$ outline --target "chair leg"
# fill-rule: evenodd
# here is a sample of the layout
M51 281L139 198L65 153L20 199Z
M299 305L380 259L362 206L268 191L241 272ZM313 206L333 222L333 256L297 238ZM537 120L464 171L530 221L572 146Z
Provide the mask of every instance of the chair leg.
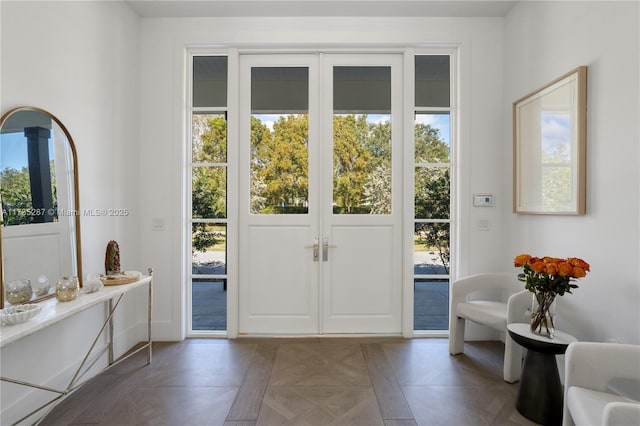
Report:
M505 338L505 347L503 371L504 380L509 383L520 381L523 353L523 348L512 340L507 331Z
M453 317L450 323L449 340L449 350L450 354L454 355L459 354L464 352L465 319L458 317Z

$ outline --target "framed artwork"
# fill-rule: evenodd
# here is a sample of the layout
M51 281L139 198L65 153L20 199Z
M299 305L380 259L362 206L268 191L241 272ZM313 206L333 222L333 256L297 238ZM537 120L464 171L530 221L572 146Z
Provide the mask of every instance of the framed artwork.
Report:
M514 102L513 107L514 179L514 213L527 214L584 215L586 211L586 151L587 67L581 66Z

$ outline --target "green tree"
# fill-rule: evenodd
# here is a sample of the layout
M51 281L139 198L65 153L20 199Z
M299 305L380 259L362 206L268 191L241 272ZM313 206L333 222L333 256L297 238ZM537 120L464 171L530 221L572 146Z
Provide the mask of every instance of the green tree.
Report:
M2 200L3 218L3 226L30 224L32 221L32 217L21 212L28 212L32 207L32 201L29 176L29 171L27 167L23 167L20 171L12 168L6 168L0 172L0 195Z
M367 205L370 205L370 214L387 214L391 213L391 168L389 164L380 164L370 173L364 188L364 194Z
M370 169L367 180L364 187L364 202L370 209L370 214L387 214L391 213L391 179L392 175L391 170L391 125L389 120L379 123L369 123L368 135L365 144L366 148L371 153Z
M260 210L261 213L288 213L306 211L308 198L308 115L290 114L279 118L273 127L273 132L269 132L265 125L258 120L252 122L252 146L254 153L252 157L252 190L261 192L252 194L253 204L257 205L260 198L264 198L263 206Z
M192 121L192 135L193 161L200 163L224 163L227 159L227 122L224 115L200 114L194 114Z
M354 209L361 206L365 197L364 188L372 168L372 152L367 148L368 130L367 115L351 115L334 115L333 122L334 143L333 148L333 176L333 198L336 205L335 211L341 213L360 213Z
M31 191L29 168L25 166L19 170L7 167L0 172L0 199L2 200L3 226L22 225L34 223L34 217L32 213L34 208ZM58 221L57 209L58 209L54 161L50 160L52 198L53 220Z
M417 123L414 128L415 152L415 163L449 163L449 148L440 137L439 130L427 124Z
M227 213L226 208L226 167L221 166L197 165L193 167L192 184L192 218L197 219L226 218ZM224 116L194 115L193 128L194 139L192 143L193 147L194 162L207 163L226 163L227 147L227 125ZM193 223L192 232L193 249L203 252L220 241L220 235L209 230L206 223Z
M266 185L263 178L259 175L259 171L265 166L266 160L259 156L258 148L262 143L263 139L267 138L271 138L271 133L268 127L260 120L252 115L251 120L250 153L251 162L250 179L250 211L254 214L258 214L264 210L267 204L266 189Z
M415 171L415 219L448 219L450 215L450 175L448 166L434 166L418 167ZM415 125L415 147L416 163L449 163L449 148L440 137L439 130L420 123ZM416 223L415 235L416 243L425 245L429 250L437 251L443 265L448 274L450 258L450 227L448 223Z

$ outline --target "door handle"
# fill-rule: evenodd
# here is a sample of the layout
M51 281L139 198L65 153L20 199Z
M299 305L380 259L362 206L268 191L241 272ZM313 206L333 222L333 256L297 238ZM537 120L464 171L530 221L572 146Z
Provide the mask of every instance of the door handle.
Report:
M327 236L323 240L323 261L326 262L328 261L328 249L330 248L334 248L338 247L334 245L329 245Z
M305 246L305 248L309 248L313 249L312 256L314 262L318 262L319 260L319 238L315 236L314 240L314 244L312 245Z

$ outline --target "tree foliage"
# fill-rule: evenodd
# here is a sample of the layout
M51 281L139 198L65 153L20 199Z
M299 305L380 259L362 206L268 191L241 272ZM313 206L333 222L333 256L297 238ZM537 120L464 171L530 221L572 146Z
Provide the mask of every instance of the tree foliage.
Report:
M192 183L192 218L197 219L226 218L227 212L226 206L227 170L224 166L213 166L204 164L193 166ZM194 115L193 128L194 139L192 143L194 162L203 163L226 163L227 149L227 140L226 119L220 115L211 116L201 115ZM210 247L221 241L219 233L213 232L208 228L206 223L193 223L192 230L193 249L204 252Z
M389 121L369 122L367 114L334 115L333 122L333 212L349 214L391 214L391 126ZM308 116L301 114L281 115L271 128L254 115L251 119L250 154L250 211L255 214L303 213L308 211L309 159ZM417 167L415 174L415 218L420 219L448 219L450 215L449 147L440 137L439 130L425 124L415 124L415 157L417 163L429 163L422 167ZM226 167L194 167L193 186L193 218L226 218ZM223 117L216 117L199 124L202 129L196 150L201 161L210 162L226 161L226 122ZM416 228L416 242L438 252L445 267L449 266L449 223L417 223ZM204 226L199 227L194 223L194 246L198 249L216 244L216 236L207 234Z
M32 209L32 201L29 177L29 171L27 167L23 167L20 171L13 168L6 168L0 172L0 192L2 200L3 216L3 222L4 226L13 225L31 224L31 216L24 214L16 214L19 212L26 212Z
M333 185L334 213L362 213L367 211L359 207L363 204L364 194L364 187L372 170L374 155L370 148L374 147L375 143L368 143L369 130L365 115L356 116L352 114L343 116L339 115L334 116L333 123L334 140L333 149Z
M292 115L282 116L273 124L273 132L256 118L252 116L252 157L251 166L252 178L255 182L252 186L252 195L253 202L252 207L261 209L251 211L255 213L285 213L306 212L308 205L308 115ZM265 200L257 203L261 199Z
M416 124L415 129L415 147L416 163L430 163L424 167L418 167L415 171L415 219L448 219L450 215L450 176L448 164L449 160L449 147L440 139L439 130L424 124ZM450 260L450 225L446 223L419 223L415 224L416 242L424 245L438 254L447 273ZM441 166L436 164L446 164Z
M0 172L0 198L2 201L2 226L23 225L34 223L34 215L45 215L45 211L36 211L44 209L35 209L33 205L29 168L25 166L19 170L8 167ZM57 210L58 208L54 161L50 160L51 181L53 220L57 222Z

